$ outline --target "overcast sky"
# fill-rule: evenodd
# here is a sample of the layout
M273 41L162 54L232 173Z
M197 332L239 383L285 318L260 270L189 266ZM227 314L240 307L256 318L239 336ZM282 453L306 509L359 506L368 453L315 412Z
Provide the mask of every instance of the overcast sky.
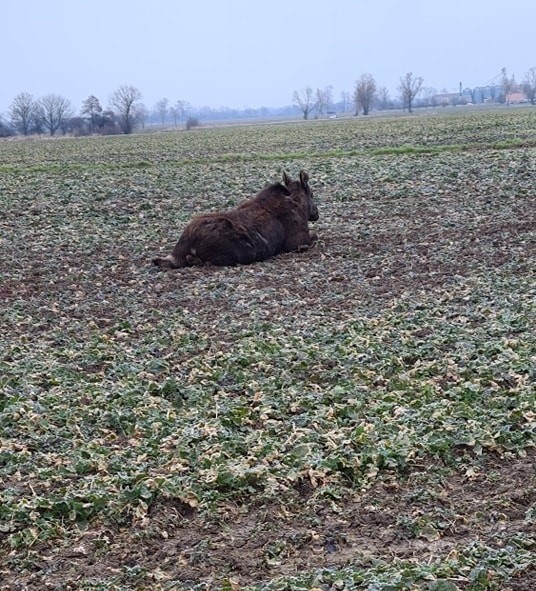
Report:
M504 67L520 82L529 68L536 67L535 36L536 0L295 0L4 0L0 0L0 113L6 112L16 94L29 91L36 99L51 92L68 98L78 112L82 101L93 93L106 109L110 94L124 83L139 88L148 109L165 96L174 104L179 98L197 107L275 107L291 104L293 91L310 86L314 89L332 85L335 101L343 91L352 92L357 78L364 73L371 73L379 86L386 86L395 97L400 77L410 71L424 79L424 86L455 91L460 82L469 87L488 84Z

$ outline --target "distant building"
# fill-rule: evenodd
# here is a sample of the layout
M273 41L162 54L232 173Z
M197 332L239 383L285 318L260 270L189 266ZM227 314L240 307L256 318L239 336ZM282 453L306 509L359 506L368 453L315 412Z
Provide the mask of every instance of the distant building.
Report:
M512 104L516 104L527 103L528 101L527 97L523 90L520 88L516 88L509 94L508 98L508 102Z
M473 90L473 102L476 104L480 104L494 102L500 102L500 98L503 94L503 90L501 86L487 86L483 87L475 87Z
M466 94L457 92L444 92L433 95L430 99L432 106L451 106L463 104L468 104L473 102L470 94Z
M431 98L432 105L437 106L447 106L473 104L498 103L505 103L516 104L528 101L521 85L515 85L507 97L505 97L503 88L499 85L484 86L472 88L464 88L461 92L447 92L435 94Z

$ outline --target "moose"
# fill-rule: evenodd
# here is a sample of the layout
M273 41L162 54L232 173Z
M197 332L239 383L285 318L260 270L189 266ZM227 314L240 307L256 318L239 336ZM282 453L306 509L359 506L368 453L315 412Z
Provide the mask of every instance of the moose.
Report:
M299 180L292 180L287 172L283 172L283 183L275 183L263 189L254 197L227 211L202 214L193 218L184 230L171 254L165 257L155 257L152 262L159 267L169 269L210 264L220 266L230 266L238 264L247 264L264 260L281 252L302 251L310 247L316 240L316 233L309 230L308 222L318 220L319 214L313 199L313 193L309 185L309 176L303 169L299 174Z

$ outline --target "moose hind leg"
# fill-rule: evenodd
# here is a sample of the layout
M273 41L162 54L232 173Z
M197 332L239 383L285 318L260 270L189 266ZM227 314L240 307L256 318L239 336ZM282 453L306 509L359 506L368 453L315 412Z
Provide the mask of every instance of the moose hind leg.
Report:
M176 258L171 254L164 257L156 257L152 259L152 263L157 266L161 268L168 269L174 269L180 266Z
M202 266L204 263L199 257L194 254L187 254L185 258L188 265L191 266Z

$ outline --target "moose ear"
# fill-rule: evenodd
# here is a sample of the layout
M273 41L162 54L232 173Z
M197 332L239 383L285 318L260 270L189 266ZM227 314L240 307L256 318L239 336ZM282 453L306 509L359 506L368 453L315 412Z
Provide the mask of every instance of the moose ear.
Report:
M283 171L283 180L284 184L288 187L292 181L291 177L290 177L286 171Z
M303 187L305 187L308 185L309 177L308 173L302 170L301 172L300 170L300 181Z

